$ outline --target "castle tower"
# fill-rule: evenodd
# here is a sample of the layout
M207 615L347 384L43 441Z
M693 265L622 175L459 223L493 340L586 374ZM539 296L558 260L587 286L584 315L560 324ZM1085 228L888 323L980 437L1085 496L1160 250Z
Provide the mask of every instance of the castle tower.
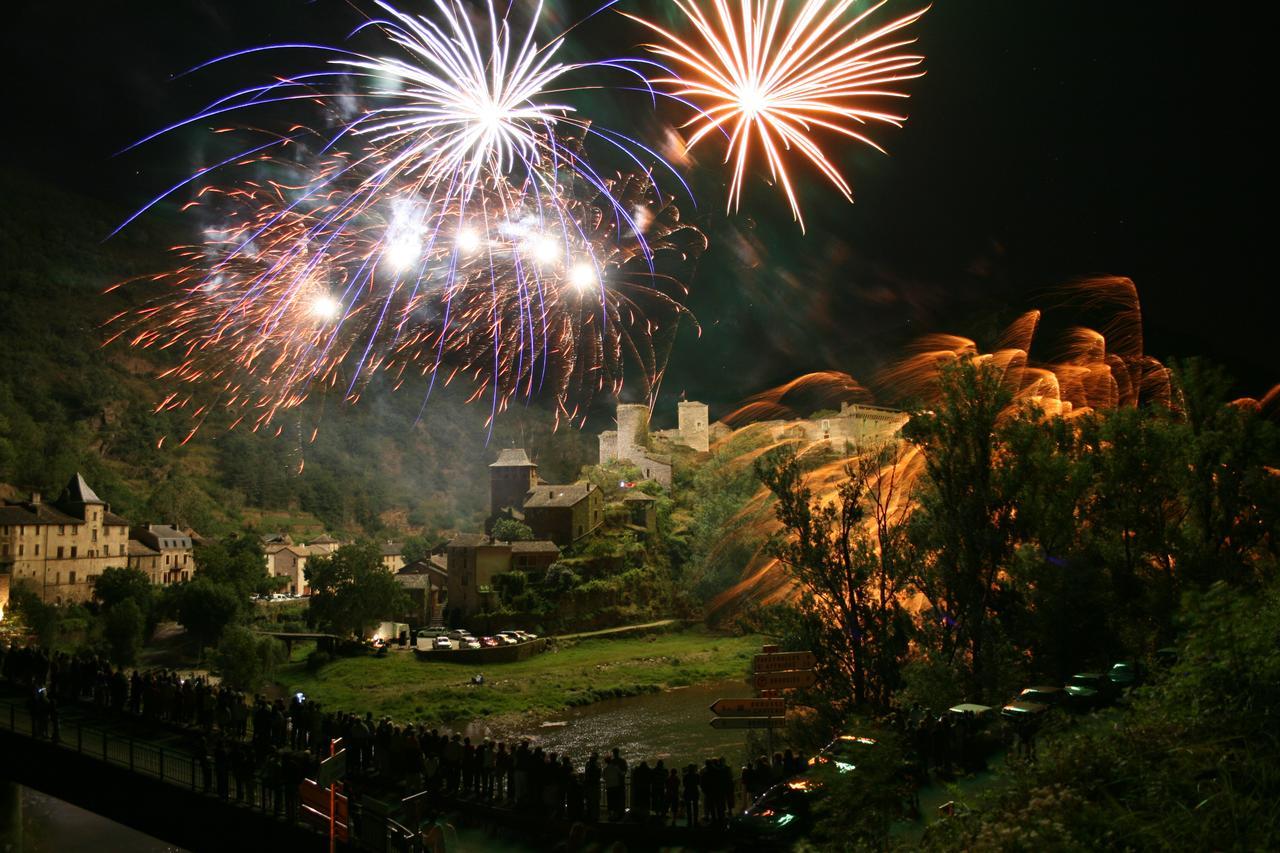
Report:
M649 408L642 404L620 404L617 408L617 454L620 458L629 459L636 455L636 449L644 449L647 444L647 436L649 420Z
M537 485L537 466L531 462L523 449L509 448L501 451L497 460L490 465L491 490L489 512L491 517L506 507L522 509L526 494Z
M600 433L598 437L599 447L599 464L603 465L618 459L618 433L613 430L609 430Z
M709 449L709 421L708 406L704 403L693 401L680 401L678 405L678 426L681 439L680 443L703 453Z

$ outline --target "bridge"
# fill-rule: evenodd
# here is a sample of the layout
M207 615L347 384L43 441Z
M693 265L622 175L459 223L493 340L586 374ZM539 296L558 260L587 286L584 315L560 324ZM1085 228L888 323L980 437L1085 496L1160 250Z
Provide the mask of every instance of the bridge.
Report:
M220 796L211 761L201 760L200 735L186 728L149 722L82 703L60 703L56 729L33 717L26 694L0 681L0 755L4 756L1 781L16 782L196 853L242 848L321 853L329 849L329 839L317 814L309 825L288 820L283 785L274 786L257 779L246 802ZM446 819L465 833L473 830L481 844L501 838L508 847L548 848L571 837L570 822L549 819L545 812L525 812L476 800L425 793L395 794L370 788L350 797L351 837L338 849L363 853L422 853L429 847L416 828ZM655 850L675 846L693 850L731 849L728 838L718 828L601 822L590 825L590 838L603 846L621 840L630 851ZM305 794L300 816L305 818Z

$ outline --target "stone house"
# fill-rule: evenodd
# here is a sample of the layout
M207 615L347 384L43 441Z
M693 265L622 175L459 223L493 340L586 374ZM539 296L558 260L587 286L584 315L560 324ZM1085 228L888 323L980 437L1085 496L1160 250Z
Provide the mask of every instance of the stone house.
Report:
M150 524L134 527L130 530L130 565L134 565L133 554L135 541L159 556L155 564L156 572L150 574L153 583L166 585L189 580L194 573L193 541L188 533L168 525Z
M27 501L5 501L0 507L0 572L9 575L12 584L26 583L46 602L57 604L86 601L91 598L93 580L108 568L128 566L129 522L111 512L108 504L97 496L79 473L73 476L56 501L47 504L37 492Z
M482 611L494 609L499 602L493 581L496 576L518 570L530 574L544 572L559 558L560 550L554 543L545 541L511 542L496 541L485 534L460 534L446 545L447 599L452 618L457 619Z

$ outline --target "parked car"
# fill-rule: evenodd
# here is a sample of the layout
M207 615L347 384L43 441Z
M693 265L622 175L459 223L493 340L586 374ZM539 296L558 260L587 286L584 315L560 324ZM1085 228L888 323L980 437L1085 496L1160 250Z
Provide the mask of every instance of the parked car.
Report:
M482 648L481 642L472 637L465 637L460 643L460 648L467 649L478 649Z
M1066 693L1063 688L1051 686L1034 686L1022 689L1014 701L1032 702L1053 708L1062 704L1066 698Z
M512 631L503 631L494 636L504 645L516 645L521 641L516 632Z
M438 636L434 638L433 645L433 649L438 650L453 650L453 642L446 636Z
M1028 724L1034 726L1041 724L1050 709L1048 705L1041 704L1037 702L1015 700L1003 706L1001 710L1001 717L1006 720L1016 725Z
M538 635L529 632L517 630L513 632L520 641L531 641L537 639Z
M493 636L485 636L479 639L480 647L487 648L494 648L503 645L498 638Z
M1110 703L1114 697L1112 684L1106 676L1100 673L1087 672L1074 675L1068 681L1064 688L1070 706L1078 710L1088 710L1100 707Z
M1141 665L1135 662L1123 661L1113 664L1106 676L1113 686L1122 691L1133 687L1139 684L1145 674Z
M454 641L461 641L471 636L466 630L457 629L459 630L451 630L446 633L445 636Z

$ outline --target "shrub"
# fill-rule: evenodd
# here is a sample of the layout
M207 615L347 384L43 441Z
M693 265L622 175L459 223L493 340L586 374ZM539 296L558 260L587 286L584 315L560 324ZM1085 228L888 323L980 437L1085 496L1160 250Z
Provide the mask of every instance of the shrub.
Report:
M332 655L320 649L315 649L307 656L305 665L308 672L315 673L334 660Z

